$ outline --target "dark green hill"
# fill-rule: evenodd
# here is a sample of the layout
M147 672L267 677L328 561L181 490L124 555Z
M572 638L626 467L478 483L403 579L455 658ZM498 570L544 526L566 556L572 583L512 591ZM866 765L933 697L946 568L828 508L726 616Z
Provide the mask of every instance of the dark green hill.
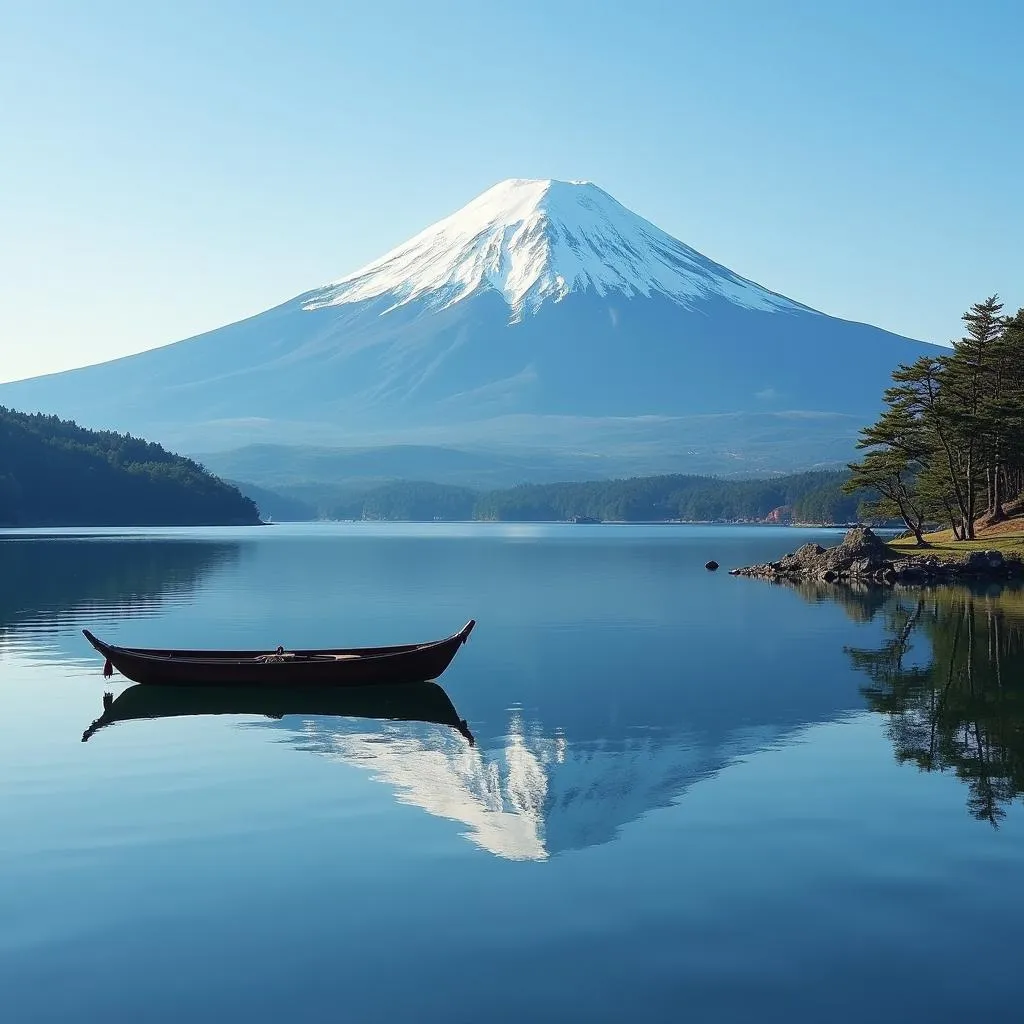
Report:
M90 431L54 416L20 414L0 406L0 526L98 526L255 525L260 521L253 502L191 460L169 453L159 445L126 435Z

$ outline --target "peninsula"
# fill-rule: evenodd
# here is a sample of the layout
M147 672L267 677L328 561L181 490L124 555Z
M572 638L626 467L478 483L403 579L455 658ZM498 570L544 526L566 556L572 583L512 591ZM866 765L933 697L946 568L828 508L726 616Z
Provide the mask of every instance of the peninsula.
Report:
M868 527L859 526L848 531L841 543L829 549L811 542L775 561L730 570L730 575L754 577L780 582L814 580L826 583L872 583L882 585L929 583L965 579L1003 580L1024 577L1024 544L1018 539L1012 539L1002 547L981 542L966 548L922 548L909 546L902 539L887 544Z

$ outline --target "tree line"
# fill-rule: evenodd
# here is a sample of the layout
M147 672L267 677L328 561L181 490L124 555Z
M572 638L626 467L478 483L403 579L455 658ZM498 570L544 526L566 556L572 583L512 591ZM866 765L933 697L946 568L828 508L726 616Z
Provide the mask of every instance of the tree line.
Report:
M564 521L582 517L619 522L679 521L702 522L762 521L775 509L785 507L794 521L821 523L849 522L857 519L859 500L842 489L850 474L839 470L806 472L769 479L725 480L711 477L675 475L570 483L530 484L486 492L450 485L411 481L391 482L319 509L325 518L400 520Z
M949 526L958 540L974 540L979 522L992 523L1006 518L1008 503L1024 494L1024 309L1005 317L997 295L973 305L964 315L965 332L946 355L922 357L909 364L901 364L892 374L893 385L884 392L885 409L877 421L861 430L858 447L866 453L860 461L850 464L849 492L866 491L874 495L865 506L868 512L884 518L900 518L922 546L927 527Z
M192 461L169 452L157 444L124 434L92 431L54 416L19 413L0 406L0 526L244 525L260 522L254 502Z

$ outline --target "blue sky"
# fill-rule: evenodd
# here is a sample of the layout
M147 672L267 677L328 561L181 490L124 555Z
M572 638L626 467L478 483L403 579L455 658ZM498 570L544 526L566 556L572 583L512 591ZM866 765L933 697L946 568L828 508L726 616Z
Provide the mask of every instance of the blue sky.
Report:
M353 270L507 176L592 179L626 205L729 268L823 311L932 341L957 335L960 315L971 302L997 291L1012 309L1024 304L1024 132L1024 73L1012 40L1024 37L1024 5L1014 2L783 0L520 2L230 3L0 3L0 381L80 365L163 344L236 320Z

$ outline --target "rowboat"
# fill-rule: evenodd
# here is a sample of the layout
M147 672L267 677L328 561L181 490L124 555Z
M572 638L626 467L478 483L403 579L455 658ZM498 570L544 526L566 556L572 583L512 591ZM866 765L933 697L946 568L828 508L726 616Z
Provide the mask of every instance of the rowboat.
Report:
M136 683L174 686L193 685L357 686L402 684L434 680L442 675L474 628L476 621L470 620L460 631L442 640L425 643L385 647L287 651L280 646L275 650L237 651L196 650L169 650L121 647L103 642L86 629L82 631L89 642L106 659L103 676L110 677L115 670Z
M103 713L84 731L83 743L101 729L119 722L208 715L257 715L275 720L294 715L307 717L326 716L429 723L452 727L473 743L467 723L458 714L448 695L441 686L431 681L394 685L329 687L319 686L166 686L158 684L130 686L115 699L108 692L103 699Z

